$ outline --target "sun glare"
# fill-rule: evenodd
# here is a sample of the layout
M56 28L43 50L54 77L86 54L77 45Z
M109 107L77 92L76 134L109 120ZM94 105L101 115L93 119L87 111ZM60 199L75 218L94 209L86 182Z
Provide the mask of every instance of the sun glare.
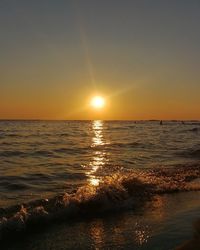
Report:
M90 103L92 107L96 109L100 109L104 107L105 105L105 99L103 97L99 96L96 96L91 99L91 103Z

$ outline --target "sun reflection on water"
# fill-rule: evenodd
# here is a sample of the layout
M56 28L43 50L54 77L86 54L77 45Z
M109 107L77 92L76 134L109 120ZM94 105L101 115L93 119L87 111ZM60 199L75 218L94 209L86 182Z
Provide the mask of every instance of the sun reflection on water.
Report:
M95 247L95 249L101 249L103 248L104 238L105 235L103 222L101 220L97 220L93 222L92 222L90 226L90 231L91 237L94 243Z
M94 133L94 137L93 135L92 140L91 147L95 149L96 147L97 149L98 150L94 150L94 153L92 158L89 164L90 169L87 174L87 175L89 178L89 183L94 186L98 186L100 181L100 179L96 177L95 173L101 168L105 165L106 159L106 154L107 153L103 152L103 145L106 145L105 140L103 136L103 129L104 131L103 121L98 120L94 120L92 124L92 132ZM102 145L102 149L101 147Z
M94 133L94 135L92 139L92 147L96 147L102 145L104 145L103 138L103 133L102 135L103 129L103 121L97 120L95 120L94 122L93 120L92 129Z

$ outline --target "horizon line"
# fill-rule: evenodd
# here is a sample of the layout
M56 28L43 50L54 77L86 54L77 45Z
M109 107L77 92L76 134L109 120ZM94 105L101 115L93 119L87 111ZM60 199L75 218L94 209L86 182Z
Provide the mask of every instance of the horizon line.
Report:
M200 121L200 119L39 119L35 118L31 119L26 119L20 118L14 119L10 118L8 119L0 118L0 121L93 121L97 120L106 121L162 121L181 121Z

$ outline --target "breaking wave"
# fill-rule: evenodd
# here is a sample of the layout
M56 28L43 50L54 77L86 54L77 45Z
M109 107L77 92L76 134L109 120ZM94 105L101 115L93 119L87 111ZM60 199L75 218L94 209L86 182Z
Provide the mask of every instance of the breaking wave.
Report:
M188 191L195 191L200 190L200 184L199 180L200 176L200 165L193 165L185 167L181 166L176 168L147 170L138 172L136 171L129 173L121 173L119 172L111 176L106 177L100 182L98 186L86 185L80 188L75 192L70 194L66 193L62 194L50 199L36 200L20 206L15 206L3 209L0 210L0 241L20 234L30 230L35 227L51 223L57 221L61 221L80 216L97 215L97 214L115 210L132 209L143 208L145 203L154 197L154 195L160 195L170 193Z

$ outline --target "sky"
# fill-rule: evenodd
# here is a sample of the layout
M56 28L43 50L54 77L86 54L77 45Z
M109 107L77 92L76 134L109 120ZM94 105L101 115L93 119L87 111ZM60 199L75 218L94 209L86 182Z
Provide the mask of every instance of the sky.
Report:
M0 0L0 119L113 119L200 119L200 10L200 0L72 0ZM88 104L91 98L96 95L101 95L106 98L106 106L101 110L92 109Z

